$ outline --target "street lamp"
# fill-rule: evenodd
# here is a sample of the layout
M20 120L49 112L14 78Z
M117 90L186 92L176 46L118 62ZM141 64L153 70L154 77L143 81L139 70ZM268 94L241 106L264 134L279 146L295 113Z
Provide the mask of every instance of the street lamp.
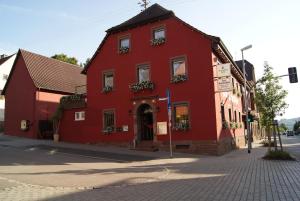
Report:
M244 84L244 106L246 114L246 122L247 126L246 133L247 131L248 149L248 153L251 153L251 147L250 134L249 130L248 113L248 102L246 98L246 92L247 84L246 86L247 79L246 79L245 62L243 53L244 51L249 49L252 48L252 45L248 45L241 49L242 57L243 70Z

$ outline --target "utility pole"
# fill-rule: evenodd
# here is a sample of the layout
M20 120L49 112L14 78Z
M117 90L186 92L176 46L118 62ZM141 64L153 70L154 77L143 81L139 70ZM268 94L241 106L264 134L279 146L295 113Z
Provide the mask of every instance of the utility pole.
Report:
M140 11L142 11L146 10L148 5L150 4L150 1L146 0L142 0L139 2L138 3L140 6L141 7L144 9Z

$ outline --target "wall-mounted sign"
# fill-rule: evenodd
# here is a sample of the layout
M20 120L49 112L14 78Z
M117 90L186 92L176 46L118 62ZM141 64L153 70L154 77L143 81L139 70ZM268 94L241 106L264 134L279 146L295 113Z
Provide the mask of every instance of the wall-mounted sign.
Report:
M157 122L157 134L160 135L166 135L167 133L167 122Z
M221 77L223 78L219 78L218 81L218 90L219 92L223 92L232 91L232 81L231 77Z
M128 131L128 125L123 125L122 128L123 131L126 132Z
M26 131L29 127L29 122L26 120L21 120L21 129L22 131Z
M218 78L225 77L230 77L231 75L231 64L229 63L225 63L227 64L223 64L217 65L217 76Z

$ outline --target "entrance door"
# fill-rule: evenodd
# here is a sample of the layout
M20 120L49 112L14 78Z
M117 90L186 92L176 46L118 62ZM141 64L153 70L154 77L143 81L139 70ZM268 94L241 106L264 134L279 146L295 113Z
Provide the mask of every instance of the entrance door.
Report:
M153 140L153 111L150 105L146 104L141 104L143 105L140 105L137 111L137 115L138 133L138 139L141 141L148 141Z

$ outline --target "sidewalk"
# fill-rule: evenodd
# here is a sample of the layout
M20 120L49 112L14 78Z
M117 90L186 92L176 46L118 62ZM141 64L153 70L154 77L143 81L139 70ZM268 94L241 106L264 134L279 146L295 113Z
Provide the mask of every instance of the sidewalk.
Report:
M40 141L0 136L0 149L0 200L72 200L104 200L115 201L126 200L131 201L135 200L142 201L156 200L167 201L181 200L228 201L264 201L275 200L300 201L300 166L298 161L268 161L261 159L267 149L255 145L250 155L246 149L236 150L222 156L204 156L181 154L179 158L168 159L168 152L138 152L117 147L115 152L112 147L101 147L63 143L55 143L48 141ZM89 150L105 151L110 150L114 153L138 154L140 156L145 153L148 157L157 157L154 159L145 161L123 162L106 161L98 158L87 158L76 155L65 156L59 153L52 155L37 151L21 151L25 147L34 146L51 146L56 145Z

